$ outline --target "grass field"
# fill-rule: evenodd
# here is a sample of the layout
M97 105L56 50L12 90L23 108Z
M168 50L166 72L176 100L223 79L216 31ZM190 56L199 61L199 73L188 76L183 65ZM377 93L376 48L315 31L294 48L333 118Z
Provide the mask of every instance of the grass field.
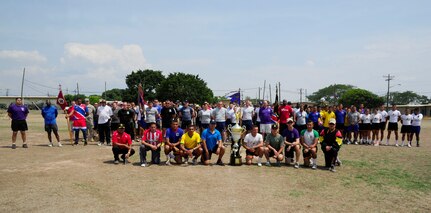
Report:
M130 159L132 163L125 165L114 165L110 147L100 147L93 143L85 147L81 145L72 147L66 139L63 148L47 146L47 138L43 128L43 120L37 111L31 111L28 121L29 127L28 135L29 149L21 149L21 141L19 136L16 150L10 149L11 139L10 121L2 110L0 117L0 212L129 212L272 212L277 211L288 212L431 212L431 128L431 120L423 120L421 147L413 148L386 146L377 147L358 145L344 145L339 153L344 164L334 173L322 169L314 170L306 168L295 169L291 167L269 167L245 166L238 167L224 166L152 166L145 168L139 167L139 156L135 155ZM67 139L66 124L64 117L59 115L58 121L62 138ZM318 161L319 166L324 164L323 153L319 150ZM228 153L223 160L228 163ZM134 149L139 149L136 143Z

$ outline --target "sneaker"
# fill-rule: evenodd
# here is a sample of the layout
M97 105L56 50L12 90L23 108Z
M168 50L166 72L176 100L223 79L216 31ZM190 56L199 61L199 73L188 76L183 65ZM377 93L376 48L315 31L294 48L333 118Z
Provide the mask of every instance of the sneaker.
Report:
M221 166L225 166L225 164L220 160L218 160L216 164Z
M106 146L111 146L111 143L107 143Z
M77 146L79 144L77 143L73 143L72 146Z
M114 160L114 164L119 164L119 160Z
M58 147L62 147L62 145L59 141L58 143Z
M317 165L315 164L313 164L312 167L313 170L316 170L317 169Z
M377 142L373 145L375 146L379 146L379 142Z
M165 165L170 166L171 164L170 159L166 161Z
M294 168L299 169L299 163L295 163L294 166Z
M100 142L96 145L101 146L104 144Z
M16 149L16 144L12 144L12 149Z
M336 172L335 165L332 165L329 170L332 172Z
M175 156L171 151L169 154L169 158L174 159L175 157Z
M358 145L358 142L356 141L353 142L355 143L353 144Z
M188 165L188 161L186 161L183 163L187 166Z
M271 167L271 163L270 162L266 162L265 166L266 164L266 166Z
M258 163L257 166L260 167L262 166L262 163Z
M350 145L352 142L349 140L347 140L347 144Z
M142 163L141 166L142 167L146 167L148 165L146 163Z
M197 159L193 158L192 160L192 164L195 165L197 165Z
M84 146L87 146L87 141L85 139L84 144Z
M50 143L49 142L48 147L53 147L53 145L54 144Z
M23 144L22 147L24 148L28 148L28 145L27 144Z
M399 145L397 144L394 145L397 147L399 147Z
M410 143L408 143L408 147L411 148L412 147Z
M336 163L337 166L342 166L342 164L341 160L338 160L337 158Z
M281 165L280 161L277 161L276 164L277 167L281 167Z
M417 143L417 147L419 147L420 146L418 141Z
M94 142L94 139L93 138L89 141Z

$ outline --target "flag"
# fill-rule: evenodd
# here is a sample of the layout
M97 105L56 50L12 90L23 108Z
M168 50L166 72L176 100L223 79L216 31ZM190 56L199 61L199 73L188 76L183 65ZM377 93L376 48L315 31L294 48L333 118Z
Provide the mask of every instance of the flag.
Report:
M138 103L142 108L145 104L144 95L144 91L142 87L142 84L139 84L138 87Z
M62 109L63 111L68 105L68 104L66 100L65 100L62 92L60 89L57 99L57 103Z
M230 102L235 103L233 102L240 104L240 92L238 92L240 91L236 92L228 96L226 96L226 98L230 98Z

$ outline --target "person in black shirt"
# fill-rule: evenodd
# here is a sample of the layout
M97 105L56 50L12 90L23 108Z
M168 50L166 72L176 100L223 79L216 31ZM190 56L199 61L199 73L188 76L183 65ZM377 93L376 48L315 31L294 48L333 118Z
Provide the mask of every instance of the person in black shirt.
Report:
M161 110L162 124L162 135L165 135L166 129L171 127L171 121L177 117L177 111L170 100L166 100L165 103L165 104Z
M133 141L135 138L134 129L135 111L130 108L131 106L131 104L126 102L123 102L123 107L122 109L118 111L118 118L120 119L120 123L124 125L125 127L125 132L129 134Z

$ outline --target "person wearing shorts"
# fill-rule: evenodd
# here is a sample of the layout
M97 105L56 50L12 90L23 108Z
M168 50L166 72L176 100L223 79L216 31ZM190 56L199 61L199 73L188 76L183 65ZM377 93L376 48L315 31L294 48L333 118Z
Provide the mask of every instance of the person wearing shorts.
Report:
M263 104L259 111L260 123L260 133L261 133L263 138L265 138L265 135L271 133L271 125L273 122L271 117L273 112L271 107L269 106L267 101L263 101Z
M287 127L287 119L293 117L293 110L291 106L289 105L288 104L287 100L283 100L282 105L278 108L279 120L279 125L280 123L279 129L279 133L282 133ZM320 113L316 113L319 114L319 119L320 117Z
M8 108L7 112L9 117L12 119L11 126L12 132L12 149L16 149L16 141L18 130L21 134L21 136L23 143L22 147L24 148L28 148L28 146L26 142L26 132L28 129L26 119L29 112L27 106L23 105L22 100L21 98L16 98L15 100L15 104L11 104Z
M289 127L283 131L282 135L285 139L285 152L286 162L285 160L286 165L290 165L295 153L295 159L294 168L298 169L299 168L300 148L300 137L299 133L293 126L293 121L290 117L287 122L288 126Z
M421 146L420 145L419 142L420 138L421 124L421 120L422 122L423 116L421 112L420 114L419 108L415 108L414 110L412 124L412 132L410 141L412 141L414 135L415 136L416 136L417 147Z
M254 156L258 156L257 165L257 166L261 167L262 165L261 161L262 157L264 154L263 139L262 135L258 133L258 126L254 125L252 129L251 133L249 133L245 136L244 140L243 147L246 151L246 165L251 165Z
M162 121L162 134L165 135L167 129L171 127L171 122L176 118L177 114L176 108L175 108L170 100L166 100L164 105L162 109L161 108L161 113L160 113Z
M199 118L200 122L200 127L199 125L200 131L201 132L202 132L206 129L210 127L209 126L211 119L211 111L209 109L209 105L208 103L204 103L202 106L202 110L199 111L197 117Z
M278 132L278 126L276 123L271 126L271 134L268 134L265 139L265 156L267 160L266 166L271 166L270 162L270 158L272 157L276 159L277 163L275 165L280 166L282 161L284 158L283 152L284 148L284 139Z
M215 127L216 127L216 122L215 120L211 120L208 128L204 130L203 131L201 136L203 151L201 159L202 159L204 165L209 165L211 160L212 154L214 154L218 155L218 159L216 163L217 165L224 166L224 163L222 162L222 158L225 152L225 148L223 145L221 134Z
M313 125L314 125L312 121L307 122L307 129L301 131L301 138L300 142L303 147L302 153L303 151L304 165L304 166L308 167L310 163L310 158L312 163L311 167L313 170L317 169L317 153L318 149L317 146L319 137L319 133L315 130L313 129Z
M342 134L344 139L346 133L344 124L345 122L346 115L347 115L345 110L343 109L343 105L341 104L339 104L334 112L336 116L336 129L340 131Z
M383 105L381 106L380 107L379 113L381 114L380 131L380 143L381 145L384 138L384 132L386 129L388 118L388 114L385 109L385 106Z
M188 162L188 159L193 157L192 161L193 165L197 165L197 159L202 153L201 143L201 139L200 135L196 132L194 131L196 130L194 125L189 125L187 128L187 132L183 134L181 140L180 144L182 152L182 157L186 158L185 159L185 163L187 166Z
M62 146L58 132L58 127L56 121L57 115L58 117L58 112L56 107L51 105L51 102L48 100L46 100L46 105L41 111L42 116L44 119L45 131L47 132L48 136L49 143L48 146L51 147L53 146L51 133L53 132L57 140L58 146L60 147Z
M371 134L370 136L371 128L371 122L372 118L368 108L366 109L364 114L361 114L360 124L363 124L361 125L360 126L360 132L362 135L361 144L371 144Z
M186 100L185 102L184 100L184 105L179 111L179 116L181 119L181 128L184 130L186 130L188 126L192 124L192 119L197 116L196 115L195 112L192 107L189 106L189 102Z
M379 146L379 133L381 126L382 114L378 112L378 110L376 107L373 111L372 118L372 141L374 145L375 146Z
M358 139L359 125L358 125L360 117L360 113L358 112L357 111L355 106L353 106L351 107L351 111L348 115L348 119L350 123L350 125L348 129L347 128L348 134L348 140L353 142L354 144L358 144L357 139ZM353 141L351 140L352 138L352 132L353 134Z
M179 125L177 120L173 120L171 123L171 127L166 130L165 139L164 151L166 156L166 165L171 165L170 160L174 158L177 164L181 163L181 152L180 141L184 132L180 127L179 129Z
M306 111L304 111L304 106L302 103L299 108L299 110L294 113L295 129L297 129L299 133L300 132L308 127L306 127L307 122L306 121L308 116Z
M406 109L404 114L402 115L401 116L402 128L401 126L402 142L401 147L403 147L406 136L407 136L408 146L409 147L411 147L411 133L412 131L411 124L413 117L410 113L410 109Z
M388 128L388 133L387 138L386 145L389 145L390 135L391 137L391 132L393 131L395 135L395 139L396 141L395 146L398 146L398 123L400 120L401 115L400 111L397 110L397 106L396 105L392 105L392 109L388 112L389 121Z
M223 102L221 101L220 100L217 104L217 107L212 110L211 113L211 119L217 121L216 128L222 135L222 140L225 141L226 141L226 134L225 130L226 120L228 116L228 112L226 108L223 106Z

